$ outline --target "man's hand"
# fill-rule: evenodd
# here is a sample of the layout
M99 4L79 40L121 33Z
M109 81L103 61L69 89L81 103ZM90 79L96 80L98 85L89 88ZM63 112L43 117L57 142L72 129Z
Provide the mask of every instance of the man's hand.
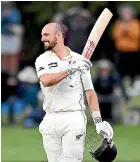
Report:
M81 72L83 74L87 72L92 66L91 62L89 60L82 58L84 59L78 60L72 60L69 65L68 68L67 73L68 71L69 75L71 75L75 73L77 71Z
M107 139L110 140L113 138L113 130L111 126L108 122L104 121L103 122L97 123L96 126L96 130L98 134L102 133L105 139L106 137Z

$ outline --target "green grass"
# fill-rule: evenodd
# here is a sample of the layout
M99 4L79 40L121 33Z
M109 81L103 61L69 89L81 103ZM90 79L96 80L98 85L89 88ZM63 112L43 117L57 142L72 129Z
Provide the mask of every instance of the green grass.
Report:
M30 161L35 161L40 162L44 160L45 162L46 157L42 144L42 138L37 128L35 129L25 129L21 127L16 126L14 127L2 127L1 132L2 130L1 136L2 134L2 161L14 161L18 162L23 161L29 162ZM114 140L118 148L118 153L117 160L115 161L128 160L132 162L136 161L140 161L140 126L116 126L114 129ZM93 161L88 152L86 148L85 154L85 158L84 162L88 162Z

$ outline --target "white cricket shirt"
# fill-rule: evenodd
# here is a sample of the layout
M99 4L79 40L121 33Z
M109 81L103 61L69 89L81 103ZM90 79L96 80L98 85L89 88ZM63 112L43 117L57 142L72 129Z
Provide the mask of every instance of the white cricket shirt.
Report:
M53 86L49 87L45 87L40 80L40 84L44 97L43 108L45 111L50 113L53 112L68 111L85 110L83 91L84 90L94 89L93 86L91 78L90 71L89 71L85 74L83 74L77 78L75 87L70 87L69 85L71 81L71 76L69 76L64 79L59 83ZM59 72L64 71L67 69L68 65L72 58L75 58L84 57L72 51L68 48L70 51L70 55L61 60L51 51L47 51L42 54L36 59L35 66L38 78L42 75L46 73L55 73Z

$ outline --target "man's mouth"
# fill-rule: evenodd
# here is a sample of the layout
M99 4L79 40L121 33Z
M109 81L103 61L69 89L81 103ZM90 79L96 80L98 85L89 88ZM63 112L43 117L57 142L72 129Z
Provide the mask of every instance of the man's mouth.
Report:
M49 45L51 43L49 41L45 41L44 43L45 45Z

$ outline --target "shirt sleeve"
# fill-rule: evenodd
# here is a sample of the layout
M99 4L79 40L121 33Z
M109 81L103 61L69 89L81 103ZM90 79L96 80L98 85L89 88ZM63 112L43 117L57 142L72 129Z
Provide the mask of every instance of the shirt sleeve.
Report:
M46 60L44 63L44 60L39 58L37 58L35 63L35 67L37 74L38 78L40 78L40 76L46 73L49 73L49 69L47 65L47 64Z
M81 77L83 85L84 90L87 90L94 89L91 77L90 70L89 71L88 70L86 74L82 74Z

